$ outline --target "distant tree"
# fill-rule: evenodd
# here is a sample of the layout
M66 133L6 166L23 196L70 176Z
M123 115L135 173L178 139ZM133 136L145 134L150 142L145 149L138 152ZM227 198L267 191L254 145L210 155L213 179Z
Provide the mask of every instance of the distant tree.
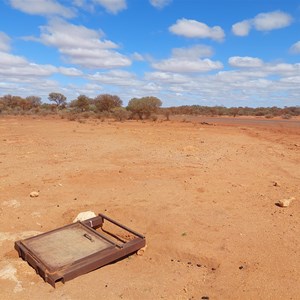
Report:
M70 107L77 109L82 112L87 111L89 110L90 102L90 98L84 95L81 95L76 98L78 99L73 100L70 105Z
M58 93L53 92L49 94L48 99L51 101L55 102L58 109L60 107L63 108L66 104L66 98L63 94L59 93Z
M112 112L114 108L121 107L122 105L122 101L119 97L115 95L105 94L100 94L102 95L98 95L94 100L94 103L98 111L102 112L106 111L107 112Z
M157 98L152 96L147 96L149 97L135 98L131 99L128 104L127 109L133 113L131 114L136 114L142 121L143 117L148 118L152 115L150 114L157 112L157 111L162 104L161 100Z
M28 105L30 108L34 108L38 107L42 104L41 99L41 98L37 96L32 95L25 98L26 102L27 100Z
M3 103L5 108L12 109L14 109L20 106L20 104L23 98L22 98L19 96L15 96L8 94L9 95L4 95L2 98Z
M3 109L4 111L5 106L3 101L1 97L0 98L0 113L2 113Z
M41 98L36 96L29 96L25 98L26 99L20 97L18 100L18 106L24 111L28 111L34 108L36 108L40 106L41 104Z

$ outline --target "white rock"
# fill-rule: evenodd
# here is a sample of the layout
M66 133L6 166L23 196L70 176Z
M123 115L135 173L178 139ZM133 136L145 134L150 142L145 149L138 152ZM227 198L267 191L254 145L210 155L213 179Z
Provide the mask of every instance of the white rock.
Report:
M38 197L39 196L39 192L35 191L33 191L30 193L30 197Z
M287 199L282 199L278 201L278 205L281 207L288 207L294 199L296 198L292 197Z
M145 253L147 246L147 245L143 247L138 250L136 254L139 256L143 256Z
M73 221L73 223L77 222L78 221L83 221L90 218L96 217L96 214L94 212L90 211L85 211L87 212L80 212L77 216Z

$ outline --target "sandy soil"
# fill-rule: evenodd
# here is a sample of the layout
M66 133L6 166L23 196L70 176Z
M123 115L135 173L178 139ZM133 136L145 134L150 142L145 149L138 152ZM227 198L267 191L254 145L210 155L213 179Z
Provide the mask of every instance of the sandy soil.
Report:
M0 117L0 299L201 299L206 296L210 299L299 299L300 291L300 223L299 219L300 203L300 133L299 124L294 126L278 124L256 126L246 122L227 124L218 121L216 126L205 125L196 120L191 123L175 122L110 122L89 121L81 123L64 120L15 118ZM42 280L28 264L20 259L14 249L14 241L41 232L47 231L72 222L78 213L87 210L104 213L146 236L148 248L143 256L135 255L82 276L53 288ZM275 205L279 199L293 197L297 198L288 208L281 208ZM39 191L40 195L36 198L28 197L31 191Z

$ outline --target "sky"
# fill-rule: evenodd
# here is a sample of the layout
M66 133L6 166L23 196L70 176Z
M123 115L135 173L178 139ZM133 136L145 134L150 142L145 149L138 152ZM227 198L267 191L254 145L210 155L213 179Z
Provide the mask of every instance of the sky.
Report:
M130 99L148 96L155 96L162 100L164 106L196 105L243 106L256 107L276 106L280 107L300 105L300 0L0 0L0 96L10 94L25 97L31 95L39 96L47 103L49 93L58 92L64 94L69 102L83 94L93 98L100 94L119 95L125 106Z

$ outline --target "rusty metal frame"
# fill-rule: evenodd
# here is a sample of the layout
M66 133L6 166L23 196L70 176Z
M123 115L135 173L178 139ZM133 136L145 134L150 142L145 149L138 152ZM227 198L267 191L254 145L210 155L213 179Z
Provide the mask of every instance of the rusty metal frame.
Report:
M89 272L127 256L137 251L146 245L146 241L144 236L114 220L100 213L98 216L86 220L82 222L78 222L61 227L48 232L43 233L39 235L15 242L15 248L18 252L19 256L35 269L36 273L40 275L43 279L54 287L57 282L61 281L64 283L81 275ZM52 266L39 256L39 253L33 245L39 245L39 241L40 241L52 235L59 234L65 230L72 231L73 227L80 231L84 232L83 236L90 240L92 243L94 238L101 243L105 244L105 248L79 259L75 260L70 263L57 267ZM102 231L104 222L108 222L113 224L128 233L132 235L132 239L128 241L122 239L111 233L107 234L103 234L96 230L100 228Z

